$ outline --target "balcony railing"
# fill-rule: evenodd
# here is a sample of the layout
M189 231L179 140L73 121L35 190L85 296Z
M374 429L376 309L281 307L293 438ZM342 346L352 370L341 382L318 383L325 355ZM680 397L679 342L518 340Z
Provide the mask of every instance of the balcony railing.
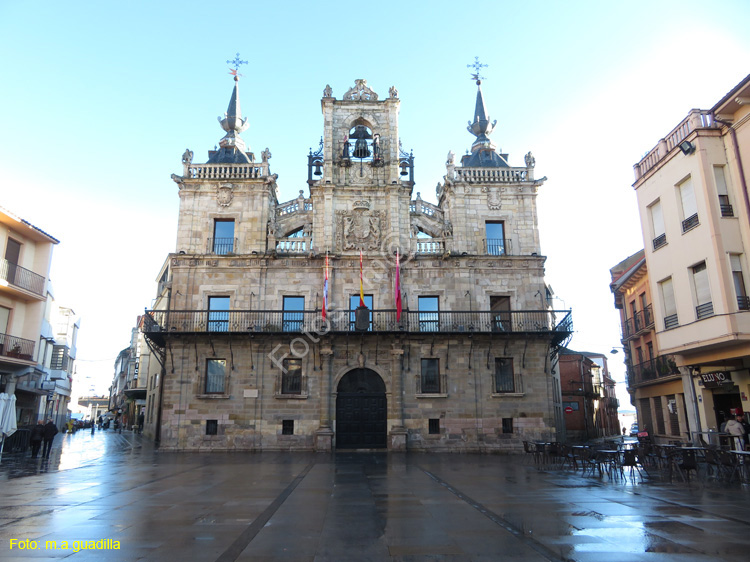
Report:
M276 241L276 249L277 253L290 254L300 254L309 252L312 248L312 241L311 237L292 237L281 239Z
M653 239L653 249L656 250L660 248L665 245L667 244L666 234L661 234Z
M319 311L290 311L278 310L222 311L218 317L216 311L200 310L178 310L174 311L152 310L146 312L141 330L147 334L182 333L303 333L356 332L352 319L356 311L352 310L329 311L325 321ZM480 312L464 311L434 312L404 311L399 322L396 318L396 310L371 310L368 332L447 333L520 333L555 334L554 341L561 341L572 333L572 317L570 311L488 311Z
M513 183L526 181L528 177L528 168L465 168L457 167L455 170L456 180L468 183Z
M644 309L636 312L633 317L626 319L623 329L623 335L626 339L634 336L654 326L654 318L651 303Z
M511 255L511 239L486 239L486 250L488 255L502 256L503 255Z
M665 316L664 320L665 324L665 329L670 329L679 326L678 314L673 314L671 315Z
M3 258L0 262L0 278L10 284L36 294L44 297L45 277L37 274Z
M416 253L421 254L432 254L441 255L445 253L445 242L443 239L435 238L417 238L414 243Z
M237 252L237 238L207 238L207 253L211 253L219 255L223 255L232 254Z
M628 385L631 386L654 381L668 377L678 376L680 373L672 356L667 355L665 356L658 356L654 358L635 365L627 364L628 378Z
M0 356L30 361L33 358L35 342L34 341L16 337L0 333Z
M712 302L708 302L700 305L696 307L696 315L699 320L713 315L714 313Z
M682 229L683 233L684 233L694 228L699 225L699 218L697 212L689 217L682 221Z
M746 296L737 296L738 309L741 310L750 310L750 297Z
M192 179L216 180L223 179L252 179L265 177L269 175L269 169L267 161L262 163L242 164L191 164L187 166L186 177Z
M720 206L721 216L724 217L732 217L734 216L733 209L732 205L728 204L721 204Z

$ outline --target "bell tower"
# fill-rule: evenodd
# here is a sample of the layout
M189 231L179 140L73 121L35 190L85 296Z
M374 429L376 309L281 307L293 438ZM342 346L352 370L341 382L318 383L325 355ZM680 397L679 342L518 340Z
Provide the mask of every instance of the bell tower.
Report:
M317 250L337 253L382 251L399 243L399 236L409 232L409 202L414 184L413 155L402 151L398 131L398 122L400 102L396 88L390 87L388 98L381 100L364 79L357 79L354 86L345 92L341 100L334 98L331 87L326 85L321 103L324 120L324 132L319 151L308 156L309 170L308 178L315 216L313 236Z

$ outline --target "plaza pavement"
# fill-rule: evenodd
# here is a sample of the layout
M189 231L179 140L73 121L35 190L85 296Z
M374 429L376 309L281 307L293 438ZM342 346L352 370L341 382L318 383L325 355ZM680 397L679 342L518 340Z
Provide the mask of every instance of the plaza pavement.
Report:
M108 431L58 436L51 459L44 460L5 454L0 463L0 561L19 561L219 561L541 561L747 561L750 557L750 489L739 484L666 482L656 479L611 479L579 475L571 470L539 470L520 456L465 454L305 453L161 453L135 434ZM18 549L22 540L37 541L37 549ZM85 543L110 549L81 549Z

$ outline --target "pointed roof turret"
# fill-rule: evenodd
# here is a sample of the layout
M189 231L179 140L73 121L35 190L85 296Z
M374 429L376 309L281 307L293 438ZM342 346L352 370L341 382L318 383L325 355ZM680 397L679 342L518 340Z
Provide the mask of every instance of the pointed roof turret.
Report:
M481 87L482 78L479 74L479 69L488 65L479 63L477 56L473 65L467 65L470 69L472 66L475 70L472 77L478 87L474 115L474 120L469 122L467 130L477 137L471 148L471 154L462 158L462 167L509 167L507 160L507 155L500 155L495 152L496 147L489 137L498 121L491 122L485 104Z
M219 123L226 134L219 142L219 151L209 151L209 158L208 163L248 163L252 161L245 152L247 148L244 141L239 135L248 128L247 118L242 119L239 96L239 77L238 70L239 64L246 64L246 61L239 61L239 53L235 60L226 62L235 64L235 68L230 71L234 78L234 86L226 113L218 118Z

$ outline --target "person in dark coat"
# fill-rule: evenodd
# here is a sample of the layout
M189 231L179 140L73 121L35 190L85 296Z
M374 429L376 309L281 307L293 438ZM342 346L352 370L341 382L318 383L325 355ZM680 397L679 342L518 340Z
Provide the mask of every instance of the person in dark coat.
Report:
M31 458L37 458L39 451L41 447L44 433L44 425L42 420L38 420L36 425L32 428L30 435L31 453Z
M43 431L44 448L43 451L43 458L49 458L52 445L55 436L58 432L58 429L50 417L45 425Z

